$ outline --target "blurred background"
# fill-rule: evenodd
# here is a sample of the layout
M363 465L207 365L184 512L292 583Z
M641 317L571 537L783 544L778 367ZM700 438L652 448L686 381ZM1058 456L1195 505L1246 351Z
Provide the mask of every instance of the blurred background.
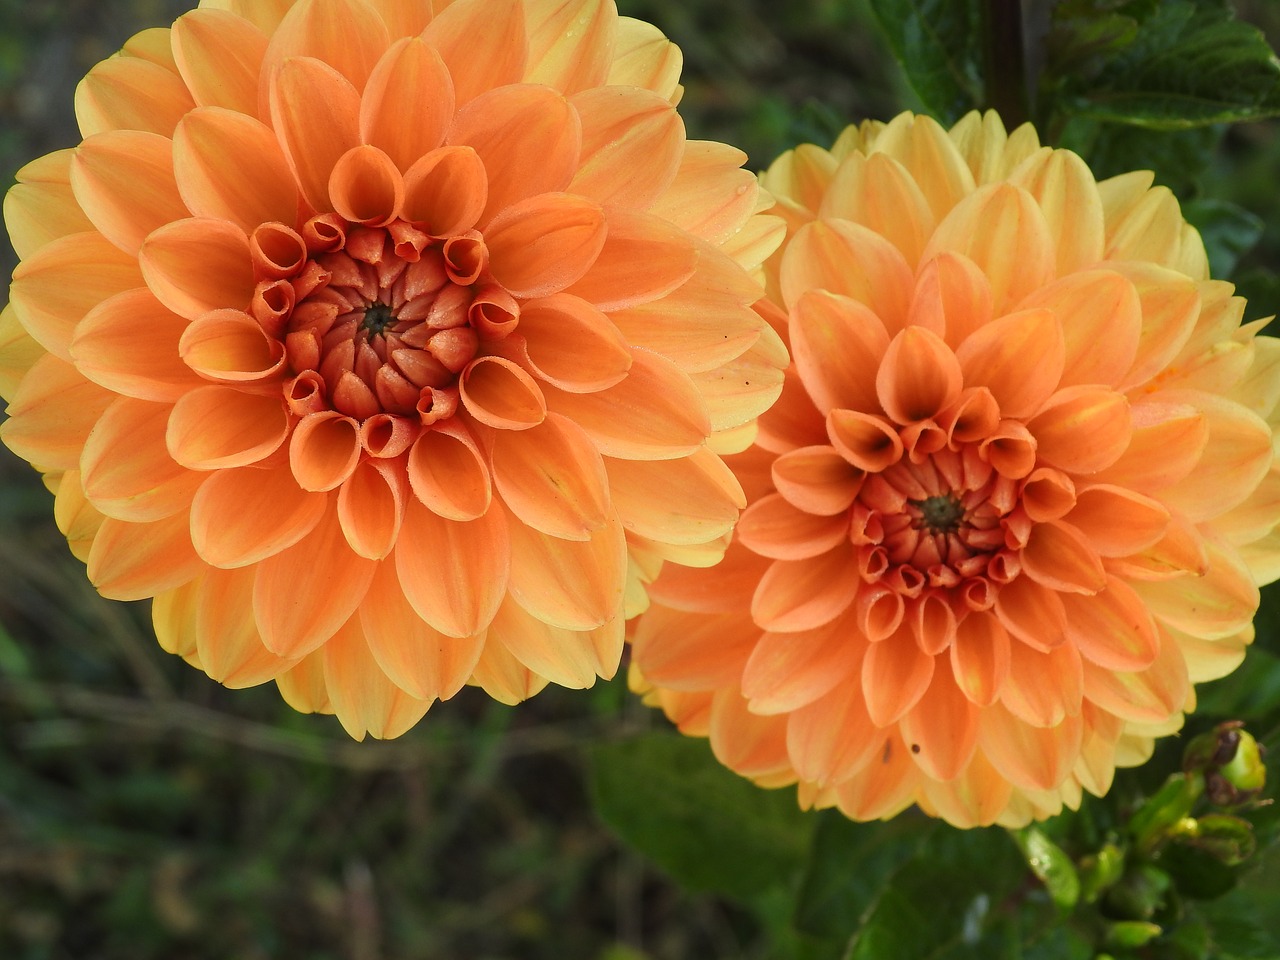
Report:
M591 810L585 755L588 746L665 723L629 698L621 679L582 693L552 689L515 710L466 689L397 742L353 744L332 717L298 715L284 705L273 687L230 692L159 649L150 631L148 604L106 603L92 590L53 524L50 496L27 465L0 448L0 959L45 960L291 957L312 960L392 960L398 958L653 960L777 957L761 915L715 897L686 894L613 836ZM757 170L798 141L830 142L845 124L869 117L885 119L914 104L864 0L618 0L622 13L654 22L684 49L686 94L681 108L691 137L728 140L744 147ZM27 160L78 141L71 100L78 78L140 28L167 25L191 5L165 0L0 0L0 188ZM1251 299L1250 317L1272 314L1280 300L1273 270L1280 261L1280 142L1273 122L1200 133L1219 143L1208 169L1185 167L1173 137L1149 162L1188 204L1238 203L1253 214L1262 239L1248 256L1221 261ZM1280 42L1280 4L1238 3L1239 12ZM0 245L0 272L7 277L17 260L6 242ZM1261 629L1260 648L1279 649L1270 620Z

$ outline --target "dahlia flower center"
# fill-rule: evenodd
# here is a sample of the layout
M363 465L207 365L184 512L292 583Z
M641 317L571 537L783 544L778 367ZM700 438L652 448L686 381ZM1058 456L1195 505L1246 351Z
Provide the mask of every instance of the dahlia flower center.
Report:
M944 495L932 496L922 500L908 500L909 513L918 514L916 525L932 533L948 534L956 531L964 515L964 508L959 499L949 493Z
M298 232L279 224L266 224L256 230L251 245L254 258L256 286L252 311L268 334L281 343L287 369L286 400L298 415L329 409L361 421L382 414L411 418L425 425L451 416L457 408L458 379L468 365L492 343L507 337L518 323L519 304L488 276L488 252L478 231L446 238L431 237L409 222L396 220L382 227L354 224L332 213L312 218Z

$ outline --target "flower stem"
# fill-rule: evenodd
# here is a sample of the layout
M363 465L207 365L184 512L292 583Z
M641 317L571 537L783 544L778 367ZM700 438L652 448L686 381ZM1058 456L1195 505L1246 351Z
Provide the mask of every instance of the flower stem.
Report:
M1028 120L1028 95L1021 0L983 0L985 50L985 98L987 107L995 110L1000 114L1006 128L1011 130Z

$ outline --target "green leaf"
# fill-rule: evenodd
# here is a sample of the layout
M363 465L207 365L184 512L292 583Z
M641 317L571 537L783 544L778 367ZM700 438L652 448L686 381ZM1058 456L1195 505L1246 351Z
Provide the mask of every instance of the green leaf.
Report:
M1056 145L1072 149L1086 159L1092 172L1099 180L1136 170L1151 170L1155 175L1155 184L1169 188L1179 197L1192 196L1222 137L1224 128L1215 125L1184 130L1154 130L1122 123L1096 121L1082 117L1074 117L1064 127Z
M790 883L801 869L815 820L798 809L793 790L765 791L716 763L706 742L668 733L655 733L596 747L591 753L590 776L596 811L625 840L652 859L688 889L713 891L745 899L774 885Z
M1069 914L1075 907L1080 897L1080 881L1075 865L1069 856L1038 827L1028 827L1014 833L1014 837L1032 871L1044 885L1055 905L1063 915Z
M1142 17L1137 35L1094 78L1074 84L1067 82L1063 92L1069 99L1067 112L1086 117L1170 129L1261 118L1280 114L1280 66L1260 29L1234 19L1229 9L1219 2L1197 3L1190 0L1175 0L1155 6L1149 15Z
M1225 677L1197 688L1197 713L1208 716L1248 720L1261 719L1280 708L1280 659L1267 651L1256 647L1247 652L1244 662L1237 670Z
M982 35L977 4L963 0L871 0L871 6L887 35L889 43L909 82L927 110L944 123L950 124L982 104Z
M1221 279L1229 277L1242 257L1254 248L1263 233L1265 223L1260 217L1233 203L1207 198L1182 204L1183 215L1200 233L1206 247L1212 276Z

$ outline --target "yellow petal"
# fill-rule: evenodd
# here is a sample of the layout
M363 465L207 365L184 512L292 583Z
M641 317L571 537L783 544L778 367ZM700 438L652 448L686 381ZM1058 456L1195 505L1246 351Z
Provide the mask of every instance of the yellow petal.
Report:
M181 118L196 106L186 86L175 72L161 65L135 57L117 56L102 61L93 67L76 88L75 111L82 137L113 130L137 130L170 137Z
M399 736L419 721L429 708L431 700L414 698L392 683L374 656L357 616L352 616L323 647L322 658L325 683L331 706L347 733L360 741L367 733L378 739L390 739Z
M21 261L30 259L45 245L61 237L90 230L92 226L76 202L70 185L69 172L74 150L67 149L53 152L23 166L15 176L16 182L4 196L3 207L4 220L14 249Z
M103 596L114 600L137 600L147 598L182 584L196 576L205 567L192 547L188 530L189 522L186 510L166 518L146 523L134 523L107 518L95 536L87 562L88 578Z
M574 689L584 689L592 686L598 676L610 678L616 671L623 647L623 619L619 616L592 631L574 631L552 626L530 614L508 596L498 611L490 628L487 642L501 644L532 672L562 686Z

